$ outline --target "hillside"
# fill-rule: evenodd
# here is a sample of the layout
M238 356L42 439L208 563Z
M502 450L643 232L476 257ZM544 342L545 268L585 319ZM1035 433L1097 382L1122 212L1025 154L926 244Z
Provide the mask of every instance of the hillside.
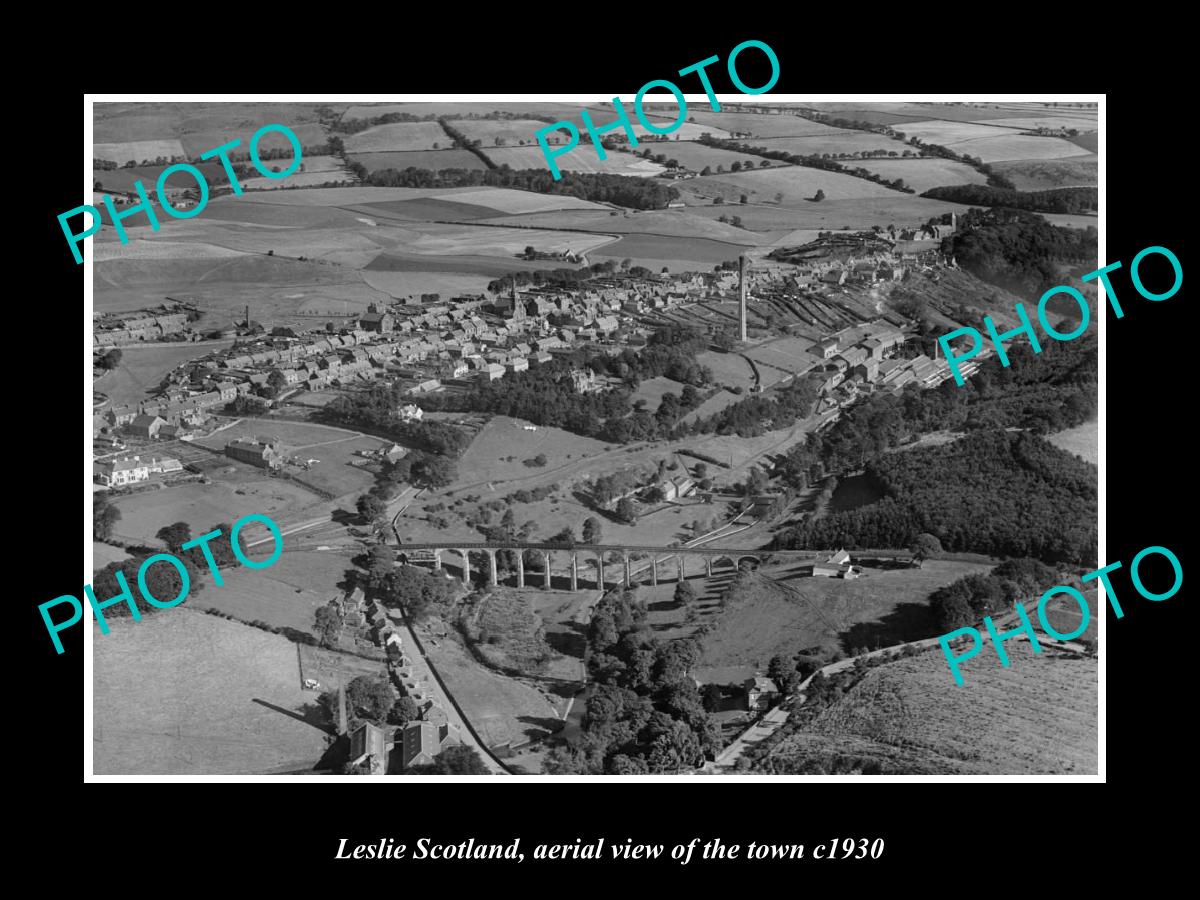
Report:
M1097 770L1097 660L1047 651L1035 656L1025 641L1007 647L1013 666L1004 670L988 650L975 661L962 688L955 687L943 655L937 649L872 669L855 685L808 721L796 712L781 731L784 736L757 761L755 769L778 774L860 773L867 774L1094 774Z

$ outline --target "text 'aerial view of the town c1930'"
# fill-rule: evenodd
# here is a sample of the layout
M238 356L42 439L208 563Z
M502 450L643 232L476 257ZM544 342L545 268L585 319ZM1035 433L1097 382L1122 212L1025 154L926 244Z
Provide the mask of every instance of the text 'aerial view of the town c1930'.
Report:
M992 616L1001 631L1018 623L1013 606L1097 567L1097 323L1072 342L1008 340L1009 367L987 341L956 382L937 338L988 316L1004 331L1053 284L1076 284L1095 309L1098 223L1096 102L794 102L723 95L720 113L693 102L675 133L606 131L601 161L580 117L613 121L611 102L95 102L92 204L127 211L140 202L135 182L191 218L136 213L100 231L84 249L93 273L94 596L115 597L150 555L174 552L191 573L188 599L173 609L107 607L108 634L92 622L93 770L96 775L694 775L1082 775L1098 771L1096 583L1080 586L1094 612L1084 634L1056 644L1009 639L1005 668L989 646L952 676L937 636ZM241 565L229 542L230 525L248 515L268 516L283 533L283 553L267 568ZM566 119L584 136L551 170L534 133ZM294 153L284 133L268 132L251 159L249 137L272 122L287 126L302 145L301 166L283 179ZM1080 323L1080 308L1068 295L1048 303L1048 320L1064 333ZM259 523L243 534L248 559L264 561L275 543ZM1056 629L1070 633L1083 613L1069 598L1048 607ZM207 198L185 172L154 188L165 167L186 161L206 176ZM156 593L170 598L181 576L159 565ZM211 565L190 541L219 528ZM670 125L678 107L651 101L646 116ZM228 168L205 152L237 139Z

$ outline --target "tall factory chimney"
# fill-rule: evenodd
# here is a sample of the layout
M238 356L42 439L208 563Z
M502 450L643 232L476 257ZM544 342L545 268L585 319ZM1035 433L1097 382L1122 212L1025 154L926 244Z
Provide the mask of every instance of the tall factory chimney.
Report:
M740 340L744 342L747 341L747 296L746 273L747 260L745 254L739 255L739 308L740 330Z

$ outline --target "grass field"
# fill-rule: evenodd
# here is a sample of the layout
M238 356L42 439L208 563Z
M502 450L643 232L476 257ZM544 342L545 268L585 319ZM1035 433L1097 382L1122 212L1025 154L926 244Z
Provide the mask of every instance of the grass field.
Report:
M124 549L100 542L92 541L93 557L93 569L98 570L113 562L119 562L130 557Z
M446 640L426 641L426 650L451 693L485 743L493 747L510 743L520 743L549 731L542 723L557 719L557 711L538 690L522 682L493 672L474 660L453 632Z
M961 184L986 184L987 177L969 166L960 162L938 158L925 159L864 159L853 164L889 180L902 179L907 186L920 193L934 187Z
M1021 129L1017 128L1006 128L995 125L983 125L970 121L951 121L940 119L933 119L928 121L908 122L899 128L908 138L916 137L925 142L950 147L965 141L979 138L1000 137L1018 135Z
M936 215L952 211L962 215L970 208L965 205L927 199L881 187L868 181L841 176L831 179L832 173L823 173L818 170L793 168L772 170L744 177L755 178L775 172L798 171L817 173L814 180L805 187L814 189L821 184L822 175L826 180L826 201L814 202L804 199L786 200L783 206L753 202L749 205L710 206L689 206L688 213L707 218L735 214L741 216L745 228L778 238L797 230L822 230L863 229L878 224L885 228L889 223L921 223ZM741 186L720 191L729 197L735 197ZM705 182L710 179L700 178L687 183ZM726 181L731 176L716 176ZM844 196L833 191L845 191Z
M1086 133L1067 138L1068 141L1091 153L1098 153L1098 132Z
M898 154L909 148L905 143L887 136L863 131L831 129L827 132L803 137L785 137L748 141L752 145L799 155L856 153L861 152L894 151ZM854 161L844 161L846 165Z
M312 768L326 750L325 732L304 720L306 705L315 703L315 695L301 689L296 645L286 639L248 626L185 609L171 609L135 622L125 619L114 622L109 635L94 634L93 766L96 774L262 774Z
M664 167L631 154L615 151L607 153L605 161L600 161L593 146L587 141L562 156L556 157L555 161L561 171L623 175L639 177L651 177L664 171ZM540 146L494 148L482 147L482 151L496 166L507 165L514 169L549 169ZM663 152L670 148L663 144Z
M160 139L156 140L130 141L110 143L95 143L93 150L93 158L112 161L122 165L129 161L153 161L160 157L168 158L185 155L184 148L178 139Z
M778 161L765 159L752 154L741 153L708 146L700 143L679 141L671 143L660 151L666 154L669 159L675 159L683 166L694 171L702 171L707 165L715 171L720 164L728 169L734 161L744 165L749 162L757 169L761 162L767 162L768 167L782 165Z
M331 156L305 156L302 160L303 170L299 170L282 179L272 179L264 177L248 178L241 181L241 185L250 190L277 190L283 188L289 189L319 185L329 182L355 180L342 164L340 158ZM290 160L282 160L278 162L282 169L290 165ZM268 165L277 165L271 161Z
M621 234L647 234L692 238L704 238L731 243L759 242L759 236L702 214L693 209L675 209L634 212L626 211L614 216L610 210L563 210L484 219L479 224L511 224L525 227L560 228ZM737 210L727 210L726 214L737 214Z
M1033 136L1016 134L1006 136L979 138L957 142L950 147L957 152L977 157L987 163L1011 160L1057 159L1091 155L1091 151L1062 138Z
M705 351L697 355L696 360L702 365L706 366L712 370L716 381L731 388L738 387L749 389L754 383L753 371L749 364L739 355L730 353L722 353L714 351Z
M316 496L289 482L279 479L255 478L251 472L244 475L227 473L219 476L220 480L208 485L190 483L116 498L114 502L122 516L114 529L115 535L128 541L157 543L153 536L163 526L182 521L190 524L194 536L216 525L230 523L247 514L262 513L281 524L301 518L304 510L320 502Z
M642 399L647 402L647 409L652 412L657 409L661 402L663 396L667 393L673 393L678 397L683 388L683 384L663 376L642 381L634 395L634 400Z
M291 628L312 634L315 610L343 592L337 587L351 563L346 558L323 552L287 551L270 568L262 570L235 568L222 572L224 586L218 587L211 583L188 604L194 608L218 610L247 622L261 620L273 626Z
M648 234L631 234L595 249L591 255L601 257L630 258L635 265L644 265L656 271L664 265L672 271L682 271L711 268L713 264L736 259L745 248L756 246L757 242L751 234L744 243L731 243L700 238L689 238Z
M795 566L773 566L761 571L781 581L783 585L756 578L730 602L718 625L704 638L703 665L764 664L779 652L788 655L816 646L846 652L861 646L870 649L937 635L937 625L927 607L930 592L968 574L989 571L989 565L932 559L919 569L866 569L863 577L852 581L798 576Z
M345 150L351 155L363 152L435 150L441 147L450 147L453 141L437 122L407 122L375 126L344 138Z
M452 149L403 151L397 152L360 152L352 154L352 159L366 167L370 173L385 169L393 169L402 170L408 167L425 168L435 170L454 168L483 170L487 168L477 155L465 149L456 148Z
M120 365L94 381L94 389L107 394L115 406L133 404L146 399L169 373L183 363L232 345L232 341L222 341L195 346L138 346L122 348L122 357Z
M842 130L796 115L759 114L738 112L715 112L697 107L689 110L689 117L694 118L697 124L721 129L727 132L749 133L756 138L798 137L838 132Z
M818 190L823 190L828 200L894 197L898 192L867 180L811 167L788 166L769 169L701 177L678 184L681 194L710 201L717 196L723 197L726 203L736 204L741 194L747 194L752 203L774 201L777 193L782 193L784 206L808 203ZM741 214L737 209L724 212ZM790 227L801 227L798 223Z
M92 179L102 185L101 190L135 192L135 182L140 181L148 193L155 190L158 177L167 166L138 166L113 170L94 170ZM211 185L216 176L225 174L222 165L218 162L200 162L196 167L202 172ZM195 184L186 173L179 172L169 177L167 184L171 187L186 188Z
M1074 454L1093 464L1098 465L1099 438L1098 431L1098 420L1093 420L1088 423L1047 436L1048 441L1061 449Z
M1066 158L1061 160L1021 160L995 163L994 168L1012 181L1018 190L1032 191L1074 186L1090 186L1098 184L1098 169L1096 160Z
M877 760L890 771L939 774L1095 774L1098 758L1097 660L1056 653L1033 654L1025 641L1019 641L1006 648L1012 661L1011 668L1002 668L989 649L964 666L966 685L955 686L942 653L934 650L875 668L801 732L792 734L771 750L767 761L793 767L807 759L832 754Z
M1068 129L1076 129L1081 131L1094 130L1097 126L1097 118L1094 111L1089 116L1049 113L1044 115L1028 116L1014 116L1006 118L977 120L982 124L990 124L1022 129L1031 130L1041 127L1053 129L1063 128Z
M399 271L382 271L364 270L361 275L365 283L391 297L398 299L418 296L424 293L437 293L444 297L472 293L483 293L492 279L485 275L458 274L443 272Z
M288 455L306 459L314 458L320 460L305 471L292 470L294 475L302 481L338 496L368 489L375 482L374 474L369 470L351 465L352 461L362 461L357 452L389 446L390 442L375 437L359 436L352 432L326 426L271 419L246 419L209 439L202 439L196 443L222 450L229 441L244 438L268 437L279 439Z

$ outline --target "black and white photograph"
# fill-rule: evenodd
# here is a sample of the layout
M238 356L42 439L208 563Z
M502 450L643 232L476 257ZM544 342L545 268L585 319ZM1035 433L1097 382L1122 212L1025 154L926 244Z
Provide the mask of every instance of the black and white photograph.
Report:
M89 775L193 780L343 778L612 779L977 778L1020 776L1100 781L1099 629L1106 612L1098 487L1102 437L1098 329L1116 295L1127 308L1168 293L1178 260L1162 246L1102 272L1104 95L814 100L728 89L706 96L691 77L677 98L660 86L621 102L480 96L400 101L206 97L90 99L91 196L59 224L90 285L91 590L44 608L45 643L85 630ZM1148 593L1170 591L1171 555L1139 559Z

